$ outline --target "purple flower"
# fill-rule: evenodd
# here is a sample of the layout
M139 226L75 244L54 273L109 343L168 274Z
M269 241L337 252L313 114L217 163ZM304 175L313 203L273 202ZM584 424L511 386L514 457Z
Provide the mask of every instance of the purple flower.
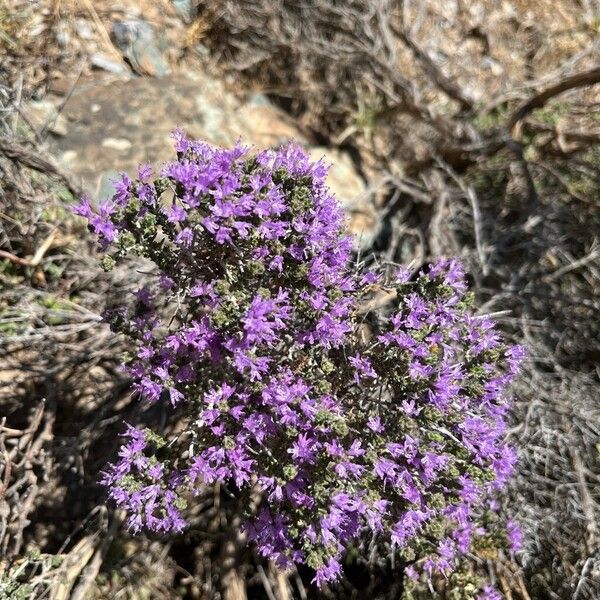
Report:
M378 415L377 416L369 417L367 421L367 427L372 431L376 433L381 433L385 430Z
M362 378L370 378L375 379L377 378L377 374L373 368L371 361L367 358L362 357L357 353L356 355L348 359L350 363L355 369L354 378L355 383L360 383Z
M89 200L86 196L83 196L78 204L73 207L72 212L76 215L81 216L90 221L95 217L94 213L92 210Z
M154 177L151 168L141 166L136 181L123 174L112 199L95 210L84 197L73 212L87 219L103 250L120 258L129 251L156 264L155 279L106 315L111 327L131 339L130 361L123 367L141 398L173 410L165 440L156 432L128 427L117 459L101 475L113 502L124 509L131 531L180 532L185 525L185 498L193 498L204 485L223 484L248 497L256 486L263 500L254 514L249 506L244 528L259 553L283 568L302 563L314 569L317 586L340 578L344 550L368 546L368 536L376 534L382 542L419 553L409 576L448 573L483 530L481 517L513 471L517 455L504 439L510 402L508 388L524 356L524 349L507 345L490 318L477 316L467 307L465 270L456 259L440 259L418 274L402 269L390 274L382 267L365 272L352 258L352 240L346 235L343 211L326 186L327 168L295 144L255 154L240 144L224 150L174 132L176 158ZM375 283L398 292L392 305L367 316L363 310ZM505 538L516 552L523 540L517 526L510 521ZM441 520L445 527L425 527Z
M511 551L518 552L522 549L523 545L523 534L520 526L515 522L510 519L507 523L507 537L510 547Z
M175 243L184 247L189 247L192 245L194 237L192 229L187 227L180 231L177 235L175 239Z
M166 212L168 221L172 223L177 223L185 221L187 215L187 211L182 207L174 204L170 208L165 211Z
M318 445L315 441L305 434L301 434L296 441L292 443L290 453L294 459L295 459L300 463L310 463L314 462L316 452L318 449Z
M487 585L481 592L477 597L477 600L503 600L501 594L491 586Z
M338 560L332 557L326 564L317 569L313 582L320 588L324 583L336 580L341 576L341 566Z

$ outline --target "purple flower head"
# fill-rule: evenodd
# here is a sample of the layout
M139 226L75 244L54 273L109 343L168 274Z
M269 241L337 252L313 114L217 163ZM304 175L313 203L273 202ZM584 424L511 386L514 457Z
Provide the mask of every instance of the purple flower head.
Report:
M316 573L313 582L320 588L324 583L334 581L340 577L341 573L341 565L337 559L331 558L326 564L316 569Z
M511 551L518 552L522 549L523 545L523 534L520 526L515 522L510 519L507 523L507 537Z
M412 568L415 577L450 572L483 529L481 517L514 468L516 454L504 439L510 402L507 388L524 356L521 348L508 346L489 318L475 316L469 305L464 269L456 259L440 259L418 274L402 269L390 274L383 268L365 272L355 263L342 209L326 186L327 168L295 144L254 154L241 144L224 150L174 132L176 158L156 172L141 166L134 181L124 174L112 199L95 210L85 197L73 212L87 219L102 248L119 259L130 252L156 264L154 281L111 311L110 325L130 338L133 348L124 367L141 399L174 411L172 433L165 440L156 432L128 427L119 455L102 476L112 502L125 510L131 531L180 532L185 525L185 498L195 498L204 487L218 484L235 491L247 508L244 529L259 553L284 568L303 563L312 569L318 586L341 578L344 551L372 538L418 556ZM365 316L365 308L378 288L396 291L392 304ZM510 522L506 538L515 551L523 543L518 529ZM256 507L256 489L262 498Z
M481 592L477 597L477 600L503 600L502 595L496 590L492 586L487 585Z

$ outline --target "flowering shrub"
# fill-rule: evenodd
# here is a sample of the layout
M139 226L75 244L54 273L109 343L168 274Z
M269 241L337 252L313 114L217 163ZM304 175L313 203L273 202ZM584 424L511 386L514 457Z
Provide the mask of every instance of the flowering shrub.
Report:
M137 180L123 176L112 199L94 212L85 198L77 208L108 252L104 265L131 253L150 259L157 266L155 284L139 290L134 301L107 314L111 326L134 340L135 352L124 365L142 400L170 404L184 424L169 441L152 431L128 427L118 462L109 466L102 479L112 499L127 511L129 528L178 533L185 527L185 506L200 488L220 481L240 497L260 496L258 507L246 516L245 531L260 553L284 568L300 562L314 568L317 585L340 577L342 552L366 532L392 547L409 566L408 575L452 571L457 557L483 536L492 494L504 485L515 463L515 453L503 440L509 401L505 390L518 369L522 348L505 346L490 319L473 314L462 267L456 260L440 260L414 277L402 269L361 272L351 260L351 239L345 234L343 213L325 185L326 167L312 162L298 145L251 155L248 148L218 149L175 132L177 158L153 178L150 167L140 167ZM364 308L381 291L393 298L388 309L370 313ZM520 534L513 523L502 541L518 543Z

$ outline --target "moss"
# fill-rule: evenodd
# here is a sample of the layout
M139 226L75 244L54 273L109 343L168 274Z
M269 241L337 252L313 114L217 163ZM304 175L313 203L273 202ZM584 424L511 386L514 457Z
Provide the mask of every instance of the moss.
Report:
M508 103L505 103L488 112L483 112L479 113L474 120L474 124L479 128L485 130L493 129L504 125L508 119L512 109Z
M563 117L567 115L570 109L569 103L557 101L539 109L535 109L531 114L540 121L551 126L555 126Z
M43 265L44 272L49 280L56 281L60 280L65 270L65 266L61 264L54 262L48 262Z
M364 134L369 134L375 130L383 114L381 107L381 104L377 98L368 99L362 98L358 98L356 110L353 115L353 120L355 128Z
M2 259L0 262L0 274L4 278L8 278L7 283L16 284L20 283L23 279L22 274L22 267L14 262L8 259Z
M53 295L46 295L41 297L36 301L39 305L52 310L71 310L71 304Z
M44 207L40 215L40 221L54 225L59 222L75 218L71 211L67 206L56 204L51 204Z
M0 333L4 336L9 336L18 334L22 330L18 323L12 322L0 322Z

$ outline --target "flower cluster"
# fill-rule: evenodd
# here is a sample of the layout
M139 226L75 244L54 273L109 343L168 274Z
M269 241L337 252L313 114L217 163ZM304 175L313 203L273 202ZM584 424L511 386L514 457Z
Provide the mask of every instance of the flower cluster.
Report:
M340 578L344 550L367 533L400 554L411 576L451 571L458 557L483 535L482 516L489 512L491 495L507 481L515 462L515 453L504 441L505 419L510 403L506 391L523 355L522 349L505 345L490 319L473 314L463 271L457 260L441 260L416 275L388 267L377 272L358 272L340 207L325 185L326 167L320 162L312 163L298 145L252 154L248 148L218 149L174 133L177 157L154 178L150 167L140 167L136 181L123 175L112 198L95 212L85 198L77 208L110 255L105 264L128 254L143 256L156 264L156 281L106 316L112 327L135 341L135 351L125 366L142 400L170 404L183 425L168 443L153 432L129 427L119 461L108 467L103 479L113 500L127 510L131 530L180 531L184 526L185 505L204 486L220 482L241 497L259 496L258 506L246 516L245 531L260 553L283 568L301 562L314 569L317 585ZM368 309L381 294L390 301L376 312ZM518 530L511 524L511 539L518 541Z

